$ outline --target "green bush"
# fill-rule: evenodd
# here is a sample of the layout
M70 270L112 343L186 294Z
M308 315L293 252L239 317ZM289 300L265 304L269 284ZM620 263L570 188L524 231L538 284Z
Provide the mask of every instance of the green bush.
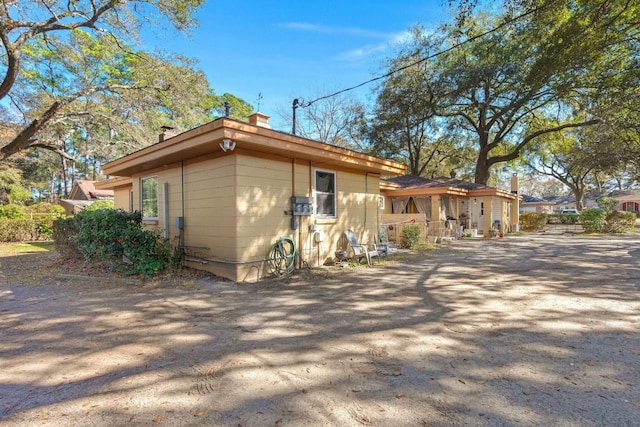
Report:
M421 231L420 226L416 224L407 225L402 228L401 233L401 244L403 248L412 248L419 244L421 236Z
M579 223L580 216L577 214L565 214L563 215L559 215L560 217L560 222L561 224L572 225Z
M615 210L618 205L618 200L612 197L608 197L606 196L598 199L597 202L599 207L607 211L611 211Z
M34 240L36 234L35 225L35 221L31 219L0 219L0 241L5 242L17 242Z
M107 209L84 210L73 217L56 221L54 236L57 248L72 246L75 249L65 248L63 252L69 254L75 252L80 253L89 262L110 261L113 267L125 274L138 274L146 277L156 274L165 268L171 260L171 248L167 240L161 237L158 231L142 230L142 217L140 212L129 213L121 210Z
M587 232L600 232L604 229L606 221L606 211L602 209L596 208L582 210L580 217L580 222L583 228Z
M9 218L0 216L0 242L11 242L41 240L50 240L53 236L53 221L61 217L59 213L29 213L27 216L19 207L8 205L12 208L3 210L6 215L8 213Z
M521 214L519 219L520 229L522 231L528 232L539 231L543 229L547 223L547 214L538 212L526 212Z
M114 209L114 201L112 200L96 200L84 209L90 211L94 210L107 209Z
M636 219L636 215L635 212L631 212L619 211L612 210L612 211L607 212L603 231L607 233L624 233L634 228Z
M23 219L28 218L23 208L17 205L9 204L7 205L0 205L0 219Z
M560 214L546 214L546 220L547 224L562 224L562 219Z

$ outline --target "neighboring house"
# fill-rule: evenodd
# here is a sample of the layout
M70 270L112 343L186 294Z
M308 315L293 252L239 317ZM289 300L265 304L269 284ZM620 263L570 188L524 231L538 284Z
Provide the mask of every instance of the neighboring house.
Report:
M522 195L522 200L520 204L520 213L530 212L547 213L554 213L554 208L555 202L546 200L532 196Z
M452 229L458 225L465 229L477 230L479 234L490 237L492 228L504 232L510 232L518 229L519 213L518 178L514 176L511 183L512 190L508 191L481 184L477 184L453 178L444 178L431 179L407 175L383 180L387 186L381 188L384 198L383 221L388 224L394 221L393 215L419 214L431 230L444 228ZM398 222L403 218L397 217Z
M114 200L114 192L110 189L96 189L95 185L97 181L81 180L75 181L71 191L67 199L60 200L60 205L64 207L67 215L73 215L84 209L95 201L98 200Z
M256 112L246 123L225 117L167 139L104 165L103 172L116 178L101 182L97 188L114 190L116 208L142 211L144 225L161 230L174 245L184 247L187 253L186 264L238 282L258 280L270 274L267 257L277 238L288 237L294 241L301 259L313 266L320 265L331 259L344 241L343 233L348 229L354 230L361 242L371 242L380 226L379 194L380 177L404 174L404 165L270 129L268 116Z
M640 212L640 189L634 189L632 190L619 190L613 191L606 196L611 197L618 201L618 210L627 211L631 211Z
M576 200L573 194L558 196L550 196L544 197L544 201L549 203L553 203L553 213L559 214L561 212L566 209L576 209ZM598 207L597 199L602 195L599 193L595 193L591 192L584 195L583 200L583 209L596 208Z

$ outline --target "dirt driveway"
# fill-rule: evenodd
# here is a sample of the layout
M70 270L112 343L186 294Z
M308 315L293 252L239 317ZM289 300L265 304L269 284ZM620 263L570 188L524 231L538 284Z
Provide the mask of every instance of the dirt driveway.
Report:
M25 255L0 257L0 426L8 426L436 426L640 426L640 242L637 237L600 238L554 235L524 235L502 239L466 239L417 259L352 270L315 272L278 284L237 285L203 279L181 285L163 283L140 286L95 281L65 280L37 276L37 261L54 255ZM21 258L32 263L33 268L13 268Z

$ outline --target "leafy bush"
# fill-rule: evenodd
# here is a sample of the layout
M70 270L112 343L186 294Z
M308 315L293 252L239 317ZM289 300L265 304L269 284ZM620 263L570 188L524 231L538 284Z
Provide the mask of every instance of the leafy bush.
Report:
M607 212L603 231L609 233L623 233L628 231L634 227L635 225L636 216L635 212L631 212L619 211L612 210L612 211Z
M535 231L539 231L543 229L547 223L547 214L538 212L524 212L520 217L519 222L521 231L530 232Z
M580 218L579 214L562 214L564 215L560 215L560 223L563 224L569 225L573 225L578 223Z
M36 234L34 220L30 219L0 219L0 241L5 242L11 242L28 241L33 240Z
M582 210L580 217L580 221L584 230L587 232L599 232L603 230L605 225L606 217L606 211L602 209L596 208Z
M96 200L84 209L90 211L94 210L107 209L114 209L114 201L112 200Z
M53 230L53 221L64 215L64 209L60 206L47 204L46 209L36 205L23 208L23 207L15 205L8 205L0 206L0 241L5 242L10 242L40 240L48 240L52 238Z
M5 219L23 219L28 218L23 208L17 205L9 204L7 205L0 205L0 218Z
M126 274L138 274L146 277L156 274L165 268L171 260L171 248L167 240L161 237L157 231L142 230L142 216L140 212L129 213L121 210L106 209L84 210L73 217L56 221L54 236L57 248L72 246L76 249L64 248L63 252L69 254L75 252L82 254L88 262L111 261L113 267Z
M401 233L401 244L403 248L412 248L416 246L420 242L421 234L421 230L420 226L416 224L407 225L402 228Z
M612 197L608 197L606 196L598 199L597 201L599 208L603 209L607 211L612 211L616 209L618 205L618 200Z
M560 224L562 223L562 219L560 214L546 214L546 220L547 224Z

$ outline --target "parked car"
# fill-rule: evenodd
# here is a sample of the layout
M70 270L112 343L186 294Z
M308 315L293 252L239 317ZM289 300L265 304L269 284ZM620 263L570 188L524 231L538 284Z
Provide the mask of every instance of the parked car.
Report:
M576 210L578 209L564 209L561 211L561 215L579 215L579 212Z

